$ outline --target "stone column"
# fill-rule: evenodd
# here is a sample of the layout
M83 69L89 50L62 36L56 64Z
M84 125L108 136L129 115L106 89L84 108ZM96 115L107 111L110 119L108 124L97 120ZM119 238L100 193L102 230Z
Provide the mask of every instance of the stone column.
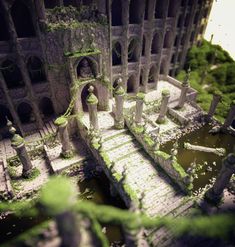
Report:
M68 122L66 118L64 117L60 117L56 119L55 124L58 128L59 135L60 139L62 145L61 156L65 158L69 158L72 157L72 150L69 138L69 135L67 126Z
M221 95L217 93L216 92L213 96L213 101L212 99L211 104L208 112L207 119L209 122L210 118L211 120L216 110L216 108L221 99Z
M16 134L16 130L12 125L12 124L8 119L7 124L9 131L12 135L11 141L11 145L16 151L19 158L21 162L23 167L22 174L23 177L29 177L33 167L29 156L26 149L25 145L24 140L19 134Z
M140 124L142 120L143 107L145 95L144 93L139 93L135 96L137 97L136 102L135 118L135 120L136 124Z
M169 90L163 90L162 93L162 99L160 108L160 112L158 118L156 122L159 124L163 123L165 122L165 118L167 111L167 107L170 96L170 94Z
M212 188L207 191L205 195L205 199L216 204L217 203L220 201L223 196L223 192L226 186L228 185L232 175L235 171L235 155L234 153L230 153L223 161L223 164L221 169Z
M43 25L44 27L46 19L45 9L44 0L36 0L38 1L34 1L38 17L40 25L40 26Z
M235 100L233 100L232 104L231 102L230 110L226 119L225 120L224 125L223 123L223 128L229 128L227 127L231 126L232 123L235 118Z
M86 102L88 106L89 116L90 123L90 127L92 127L95 129L93 130L98 130L98 123L97 108L98 100L94 93L94 87L92 86L90 86L88 90L89 94L86 99Z
M124 127L124 120L123 111L124 99L125 91L121 84L122 84L122 80L120 77L117 82L118 85L117 86L114 90L115 102L115 128L118 129L123 129Z
M181 92L179 100L177 107L177 108L181 109L184 105L186 101L187 97L187 93L189 88L189 84L190 68L187 73L186 77L182 84Z

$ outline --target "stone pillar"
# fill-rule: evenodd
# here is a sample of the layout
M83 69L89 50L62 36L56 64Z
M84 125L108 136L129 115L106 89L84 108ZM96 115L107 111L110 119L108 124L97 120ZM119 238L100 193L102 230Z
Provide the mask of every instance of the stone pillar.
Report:
M20 160L22 164L23 168L22 173L23 177L29 177L33 167L29 156L26 149L25 145L24 140L19 134L16 134L16 130L12 125L12 124L8 119L7 124L9 131L12 135L11 142L11 146L15 149Z
M190 68L187 73L186 77L182 84L181 92L179 100L177 107L177 108L181 109L184 105L186 101L187 97L187 93L189 88L189 84Z
M69 135L67 126L68 122L66 118L64 117L60 117L56 119L55 124L58 128L59 135L62 146L61 154L63 158L68 158L72 157L72 150L71 145L69 139Z
M38 1L34 1L38 17L40 25L43 25L44 26L46 19L45 9L44 0L36 0Z
M233 100L232 104L231 102L230 110L228 114L226 119L225 120L224 125L223 123L223 128L229 128L227 127L231 126L232 123L235 118L235 100Z
M160 112L158 118L156 122L160 124L165 122L165 118L167 111L167 107L170 96L170 94L169 90L163 90L162 93L162 99L160 108Z
M121 84L122 83L122 79L120 77L117 82L118 85L117 86L114 90L115 104L115 124L114 124L116 129L123 129L124 127L124 122L123 109L124 101L125 91Z
M231 153L223 160L223 164L221 169L212 188L207 191L205 195L205 199L216 204L216 203L220 203L219 202L223 196L223 192L226 186L228 185L232 175L235 171L235 154L233 153Z
M216 110L216 108L221 99L221 95L216 93L213 95L213 101L212 99L211 103L208 113L207 118L208 122L213 116Z
M94 93L94 87L92 86L90 86L88 90L89 94L86 99L86 102L88 106L89 116L90 123L90 127L92 127L95 129L93 130L98 130L98 123L97 108L98 100Z
M139 93L135 96L137 97L136 102L135 118L135 120L136 124L140 124L142 120L143 107L145 95L144 93Z

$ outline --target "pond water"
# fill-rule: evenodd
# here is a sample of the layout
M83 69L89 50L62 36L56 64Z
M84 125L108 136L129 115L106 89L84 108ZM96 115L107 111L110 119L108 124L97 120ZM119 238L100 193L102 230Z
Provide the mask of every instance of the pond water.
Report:
M87 200L92 201L98 204L110 205L121 208L126 208L124 202L118 197L111 197L109 190L109 182L105 175L101 173L100 177L96 178L88 179L78 183L79 188L82 193L86 191L85 195L87 195ZM5 219L0 220L0 245L5 242L13 238L19 234L44 221L46 219L41 217L33 218L29 217L25 218L21 217L16 217L12 215L8 215ZM106 228L106 236L110 242L118 242L123 240L122 232L120 227L116 226L104 225Z
M220 133L215 135L209 134L208 132L212 127L207 124L200 129L185 135L178 140L179 147L177 157L178 162L183 166L186 171L189 166L194 160L198 164L202 164L204 168L198 172L198 179L194 179L194 191L208 184L210 178L216 176L221 168L223 157L216 155L217 154L203 152L190 150L186 150L184 147L184 142L187 142L191 144L204 146L208 147L219 148L226 148L226 154L233 152L233 148L235 145L235 137L231 135L225 134ZM161 150L169 153L173 146L174 141L170 141L165 144L161 147ZM210 166L212 169L212 171L206 171L206 166ZM203 165L205 163L203 162L207 162L207 165ZM216 163L216 165L213 165L214 161Z

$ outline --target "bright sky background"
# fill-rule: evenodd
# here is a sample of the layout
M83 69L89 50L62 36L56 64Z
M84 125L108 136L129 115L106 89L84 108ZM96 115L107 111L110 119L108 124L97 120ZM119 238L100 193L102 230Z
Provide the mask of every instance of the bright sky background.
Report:
M224 49L228 51L233 59L235 59L235 0L214 0L209 19L205 35L205 39L210 40L211 34L214 34L214 37L212 43L221 45Z

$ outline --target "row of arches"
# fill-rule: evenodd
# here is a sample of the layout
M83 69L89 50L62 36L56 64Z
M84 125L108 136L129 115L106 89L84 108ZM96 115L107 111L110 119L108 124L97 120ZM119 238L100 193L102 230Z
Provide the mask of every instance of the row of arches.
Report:
M29 8L24 2L23 0L15 0L13 4L10 9L10 11L11 15L18 38L30 37L34 37L36 32L35 33L35 28L33 22L31 14L31 10ZM0 41L4 41L9 40L8 25L9 25L6 21L4 17L4 15L1 10L0 13L0 24L1 22L0 29Z
M142 20L142 16L143 14L145 20L148 20L149 14L149 0L144 1L142 0L131 0L129 4L129 24L140 24ZM155 19L163 18L165 17L166 9L168 7L167 17L175 17L177 13L178 5L178 1L174 0L169 0L169 5L167 6L167 1L163 0L156 0L154 15ZM112 3L112 26L119 26L123 25L122 8L123 10L122 1L123 0L113 0ZM144 13L142 13L143 11L144 9Z
M23 81L21 72L18 66L17 65L13 60L8 59L4 61L3 61L1 65L1 68L2 74L8 88L8 89L19 88L24 86L24 81ZM30 56L27 61L26 65L28 70L31 81L33 84L41 82L46 81L46 79L44 67L42 62L38 57L34 56Z
M22 124L32 123L35 122L35 118L32 107L29 102L21 102L18 106L16 110L19 118ZM39 108L41 115L42 119L46 120L54 116L54 110L52 102L49 97L43 97L39 102ZM2 128L7 125L6 124L7 122L6 118L10 119L12 121L14 120L10 111L6 106L2 105L0 105L0 128Z
M137 62L138 60L139 54L140 52L139 41L137 38L133 38L129 43L128 48L128 62ZM112 54L112 64L113 66L122 64L122 47L121 42L117 41L113 43ZM155 34L152 39L151 48L151 54L156 54L160 53L161 48L160 43L161 45L161 38L160 34L156 33ZM170 48L172 43L173 33L170 29L165 34L163 44L163 49L168 48ZM144 56L146 55L146 41L145 34L143 37L141 55Z

